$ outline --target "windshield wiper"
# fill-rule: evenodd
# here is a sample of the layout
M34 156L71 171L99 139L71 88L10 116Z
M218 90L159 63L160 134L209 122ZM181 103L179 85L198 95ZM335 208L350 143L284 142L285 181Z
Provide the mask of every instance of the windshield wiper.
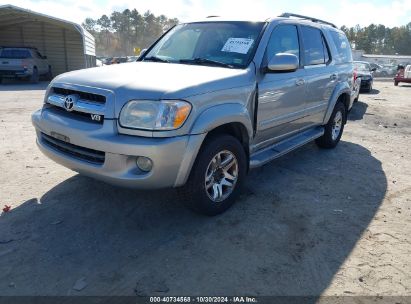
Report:
M217 65L217 66L233 68L234 66L230 64L222 62L204 58L195 58L193 59L182 59L178 61L181 63L190 63L194 64Z
M146 61L162 62L169 63L169 61L165 59L155 56L152 56L144 58L144 61L148 60Z

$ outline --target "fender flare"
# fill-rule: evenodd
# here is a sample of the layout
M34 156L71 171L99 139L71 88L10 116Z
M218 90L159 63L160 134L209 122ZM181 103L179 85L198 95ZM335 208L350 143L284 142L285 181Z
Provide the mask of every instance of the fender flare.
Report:
M252 138L253 134L253 130L252 123L247 110L244 106L238 103L226 104L216 105L206 109L200 114L198 116L192 125L190 131L190 139L188 144L190 153L186 153L183 158L183 161L181 165L175 182L174 187L178 187L185 184L191 172L194 163L197 157L199 151L206 137L207 133L220 126L231 123L239 123L243 124L247 131L249 138Z
M207 133L220 126L225 124L234 123L239 123L243 124L247 131L250 140L253 136L253 130L252 121L250 115L248 111L242 104L238 103L230 103L228 104L224 104L213 106L203 111L197 118L194 122L191 128L190 134L198 134Z
M349 83L343 82L345 83L339 83L335 88L330 98L326 112L323 120L323 124L327 124L330 118L336 104L339 98L342 94L347 94L351 97L351 89L348 84Z

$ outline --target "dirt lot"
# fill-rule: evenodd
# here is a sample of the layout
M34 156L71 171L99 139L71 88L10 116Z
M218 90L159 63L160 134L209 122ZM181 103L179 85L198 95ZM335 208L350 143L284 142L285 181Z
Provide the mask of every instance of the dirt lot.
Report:
M363 94L351 112L341 144L332 151L319 150L314 144L310 144L272 163L250 173L245 191L238 203L226 213L214 218L202 217L185 210L173 190L150 192L131 191L110 186L79 175L53 163L41 154L35 144L35 135L29 115L41 105L46 84L34 85L7 84L0 87L0 205L11 205L11 211L0 215L0 295L315 295L411 295L411 157L411 87L404 85L395 88L391 82L375 82L373 94Z

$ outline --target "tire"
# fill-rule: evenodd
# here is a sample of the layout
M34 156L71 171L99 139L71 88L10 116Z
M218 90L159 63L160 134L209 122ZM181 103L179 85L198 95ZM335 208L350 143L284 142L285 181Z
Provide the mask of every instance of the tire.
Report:
M337 102L336 106L335 106L332 114L328 122L325 126L325 130L324 135L320 137L315 141L317 145L321 148L330 149L336 147L340 140L343 133L344 127L346 120L346 109L342 102ZM338 134L335 133L336 128L337 120L340 126Z
M235 137L228 135L218 135L208 139L203 145L193 166L187 182L184 186L178 189L179 195L185 205L192 210L203 215L213 216L222 213L232 206L238 196L246 175L247 167L247 159L246 154L242 145ZM213 173L216 163L218 166L218 159L217 155L220 155L220 164L227 162L226 173L232 177L236 176L236 180L224 176L224 170L220 168ZM233 188L220 183L232 182ZM217 198L213 201L214 194L217 194ZM206 184L212 185L206 189ZM231 167L227 166L231 163ZM222 189L219 188L218 183Z
M397 81L395 81L394 84L394 86L398 86L399 82Z
M2 84L3 80L4 79L0 77L0 84Z
M51 66L49 66L47 74L46 73L45 78L47 81L51 81L53 77L52 78L52 73Z
M39 81L39 76L37 68L35 68L33 69L33 73L30 77L30 83L38 83Z

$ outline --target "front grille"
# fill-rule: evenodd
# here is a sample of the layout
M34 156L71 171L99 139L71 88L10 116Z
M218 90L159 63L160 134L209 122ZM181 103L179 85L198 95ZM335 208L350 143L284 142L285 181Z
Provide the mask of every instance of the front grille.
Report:
M52 87L52 92L58 95L61 95L65 96L75 94L79 95L80 99L93 102L100 104L105 104L106 100L106 96L90 93L73 90L56 87Z
M93 120L90 113L81 112L77 111L73 111L69 112L61 107L50 104L47 105L48 108L52 108L58 115L67 115L67 117L73 117L73 116L82 121L89 122L97 124L103 124L104 122L104 116L100 114L100 120Z
M91 149L75 145L58 139L42 133L42 142L46 145L60 152L78 159L91 163L101 165L105 162L105 153L101 151Z

